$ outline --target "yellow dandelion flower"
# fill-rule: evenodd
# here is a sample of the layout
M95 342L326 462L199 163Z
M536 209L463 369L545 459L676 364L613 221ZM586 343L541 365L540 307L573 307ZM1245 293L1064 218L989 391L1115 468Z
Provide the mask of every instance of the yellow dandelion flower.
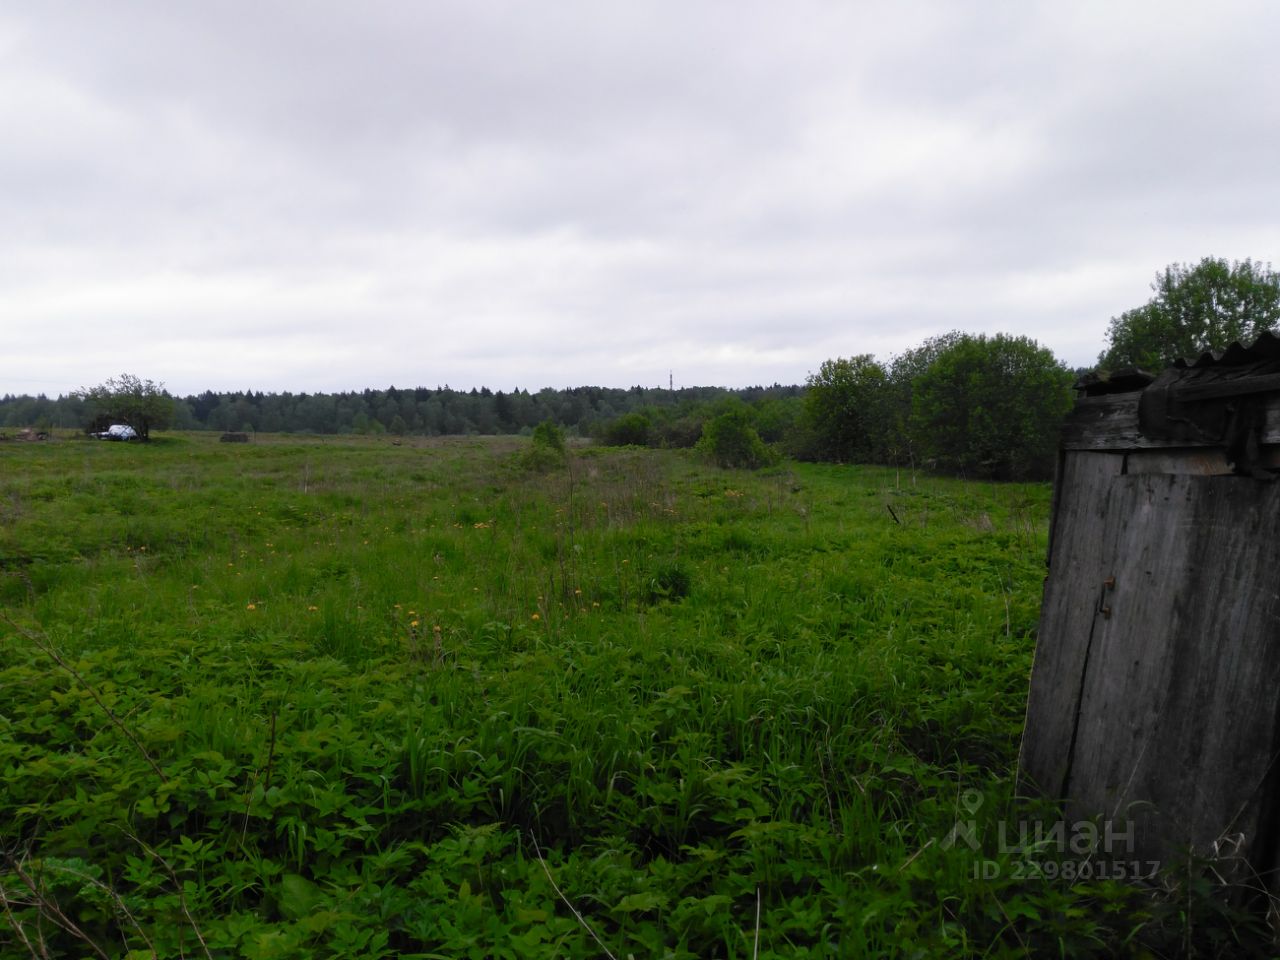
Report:
M318 607L314 605L309 605L307 609L311 612L314 612L318 610Z
M415 620L411 621L410 623L410 627L413 628L417 628L419 625L419 621L415 619Z
M246 605L246 609L250 611L256 610L256 604L251 602Z
M540 620L541 618L539 613L536 612L531 615L531 620L536 621Z

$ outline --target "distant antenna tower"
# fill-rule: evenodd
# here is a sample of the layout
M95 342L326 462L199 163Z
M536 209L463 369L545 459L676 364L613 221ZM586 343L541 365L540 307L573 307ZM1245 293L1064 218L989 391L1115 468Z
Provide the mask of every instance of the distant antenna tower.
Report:
M669 390L673 392L674 388L673 385L673 372L669 370Z

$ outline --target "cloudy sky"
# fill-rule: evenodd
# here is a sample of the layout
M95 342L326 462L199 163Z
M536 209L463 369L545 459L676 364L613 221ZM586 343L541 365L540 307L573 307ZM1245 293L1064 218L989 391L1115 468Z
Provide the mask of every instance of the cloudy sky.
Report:
M0 392L59 393L127 371L185 393L207 389L328 390L394 386L662 385L799 383L826 358L869 352L882 358L949 329L1030 335L1073 366L1092 362L1112 316L1147 300L1156 270L1209 255L1280 262L1280 4L1269 2L807 2L383 0L337 2L14 1L0 4Z

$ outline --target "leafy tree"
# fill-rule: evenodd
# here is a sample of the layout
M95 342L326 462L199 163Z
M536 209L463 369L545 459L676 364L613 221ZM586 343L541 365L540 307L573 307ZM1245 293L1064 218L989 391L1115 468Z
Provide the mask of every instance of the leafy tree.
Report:
M788 439L799 427L804 415L804 401L800 396L782 398L778 397L766 397L757 404L755 410L755 428L766 443L780 443Z
M605 428L603 439L606 444L618 446L630 445L643 446L648 444L652 424L650 418L644 413L637 411L620 416Z
M893 464L916 464L921 460L922 438L918 436L912 413L916 382L939 355L966 336L957 330L925 339L920 345L906 350L894 357L888 367L883 402L880 406L881 428L877 452L878 459Z
M804 399L805 421L811 432L812 454L817 459L847 462L872 459L877 447L877 433L882 422L879 413L886 377L883 367L869 354L861 354L848 359L840 358L824 361L817 374L810 375L807 381L808 389Z
M775 463L778 459L762 440L752 424L751 411L744 406L714 416L704 424L702 437L697 444L697 449L707 454L721 467L755 469Z
M534 446L543 448L556 454L564 456L566 439L564 430L552 420L548 419L538 424L533 430L531 439Z
M566 438L564 430L552 420L546 419L533 428L530 446L517 458L517 462L527 470L534 472L545 472L554 468L566 466L567 458Z
M959 335L943 346L912 382L912 431L924 455L946 469L1000 479L1046 478L1052 474L1061 422L1073 403L1071 371L1048 350L1029 338L998 334L992 337Z
M111 423L125 423L132 427L143 440L148 439L151 428L164 429L171 424L174 416L174 401L161 384L125 373L118 378L112 378L97 386L76 391L73 395L85 401L89 416L88 429L93 429Z
M1237 263L1207 256L1196 265L1174 264L1157 274L1152 286L1154 295L1149 302L1112 319L1108 331L1108 349L1099 356L1099 365L1106 370L1130 366L1159 368L1180 357L1192 358L1207 350L1222 350L1236 340L1248 342L1261 333L1280 325L1280 276L1269 267L1248 259Z

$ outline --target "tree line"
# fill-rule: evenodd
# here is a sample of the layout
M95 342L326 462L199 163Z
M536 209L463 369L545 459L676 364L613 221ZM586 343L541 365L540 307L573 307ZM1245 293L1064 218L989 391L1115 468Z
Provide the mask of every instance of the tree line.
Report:
M760 467L784 454L802 460L918 466L975 476L1003 479L1033 479L1051 476L1061 421L1072 404L1075 375L1047 349L1026 337L976 335L954 332L927 340L882 364L869 354L828 360L808 379L803 394L791 397L764 397L752 403L726 396L685 411L645 407L607 423L599 436L604 443L658 446L699 446L724 466Z
M748 404L768 398L796 396L803 391L799 385L752 386L739 389L692 387L679 389L583 387L504 392L482 388L465 391L442 387L390 388L330 393L235 391L172 396L158 384L127 374L100 385L56 397L4 395L0 399L0 426L101 429L101 424L117 418L146 433L142 421L157 429L334 434L458 435L530 433L537 424L549 420L580 436L594 435L607 423L641 407L687 410L716 399L732 396Z
M682 389L582 387L511 392L424 387L330 393L208 392L173 398L160 385L128 375L57 398L6 395L0 399L0 425L99 429L117 417L146 436L151 427L232 431L445 435L531 433L542 423L611 444L698 448L726 467L760 467L787 455L800 459L919 466L996 479L1033 479L1051 476L1061 422L1073 403L1073 383L1086 369L1071 370L1049 350L1026 336L951 333L934 337L883 362L866 353L826 360L804 385ZM1280 324L1280 277L1268 265L1206 257L1197 265L1175 264L1156 274L1151 300L1112 319L1094 374L1100 377L1132 366L1155 371L1170 361L1250 340Z
M803 398L746 405L727 400L704 406L701 416L673 417L669 412L653 409L635 411L608 425L601 436L606 442L663 445L700 445L725 466L761 467L783 453L800 459L924 466L960 474L1001 479L1044 479L1052 475L1061 423L1073 404L1075 381L1088 372L1101 379L1133 367L1154 373L1171 362L1253 339L1280 326L1280 277L1267 264L1207 257L1194 265L1174 264L1157 273L1149 302L1112 318L1096 368L1072 370L1032 339L1002 334L991 336L954 332L927 340L883 363L867 353L827 360L807 381Z

